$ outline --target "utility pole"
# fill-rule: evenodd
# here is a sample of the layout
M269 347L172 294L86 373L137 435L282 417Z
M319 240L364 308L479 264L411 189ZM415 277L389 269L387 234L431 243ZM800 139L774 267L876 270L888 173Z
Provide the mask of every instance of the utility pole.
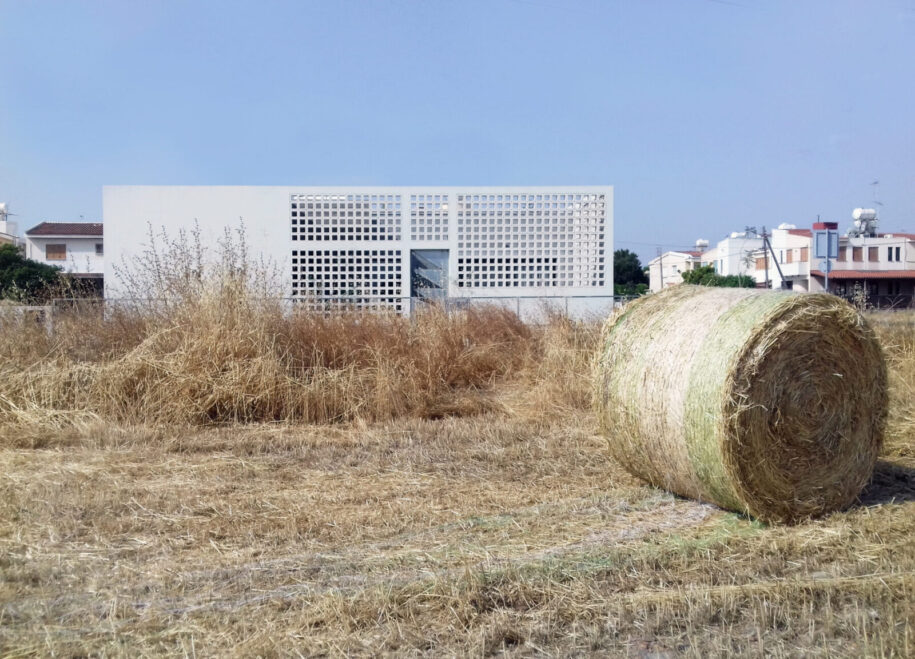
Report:
M663 291L664 289L664 279L663 260L663 256L662 249L659 245L657 248L657 254L659 258L660 274L660 290Z
M781 283L780 288L785 290L786 286L786 280L780 266L779 262L768 238L768 234L766 232L764 227L763 235L764 241L764 250L766 247L771 254L773 262L775 265L778 272ZM768 269L767 271L767 281L768 279Z
M765 225L762 228L762 237L764 241L763 249L764 251L765 277L765 288L768 290L770 287L769 279L768 260L768 252L766 248L768 243L768 236Z

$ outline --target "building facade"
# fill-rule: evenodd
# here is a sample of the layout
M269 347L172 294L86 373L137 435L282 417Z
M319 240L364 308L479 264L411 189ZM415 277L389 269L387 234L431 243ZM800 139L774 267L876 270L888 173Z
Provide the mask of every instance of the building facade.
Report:
M812 233L810 229L798 229L791 225L783 224L772 230L770 241L771 251L761 247L753 254L756 266L755 278L758 287L765 287L767 280L770 288L777 289L786 288L801 291L808 291L810 286L809 278L810 272L810 256Z
M734 232L717 243L716 247L703 254L703 261L714 265L716 273L723 276L753 276L755 272L755 264L752 254L763 246L763 239L752 230Z
M16 236L17 230L14 222L5 221L0 221L0 244L6 244L19 245L19 240L17 234Z
M25 232L25 254L27 258L49 265L60 267L63 271L73 278L86 280L92 289L101 294L103 276L105 269L103 227L102 223L69 223L43 222Z
M651 260L648 264L649 276L649 291L658 292L667 287L683 283L683 273L693 270L703 264L703 252L699 249L687 251L668 251Z
M910 308L915 302L915 234L903 233L875 233L868 235L839 235L838 257L831 260L827 292L882 308ZM772 251L765 255L761 249L754 253L757 285L762 286L767 279L771 288L785 288L802 291L821 292L827 290L827 279L823 260L814 256L812 229L797 229L790 226L773 230L771 240ZM838 223L822 223L825 228L838 230Z
M6 202L0 202L0 244L6 244L19 245L18 230L17 224L9 219L10 214Z
M197 227L204 246L216 242L226 229L243 225L249 254L267 259L282 270L288 297L317 309L341 305L353 308L407 311L416 299L479 299L494 300L563 297L584 309L597 307L596 300L612 300L613 188L609 186L505 187L282 187L232 186L107 186L102 193L109 265L106 274L106 297L118 297L115 263L140 257L146 227L172 235Z

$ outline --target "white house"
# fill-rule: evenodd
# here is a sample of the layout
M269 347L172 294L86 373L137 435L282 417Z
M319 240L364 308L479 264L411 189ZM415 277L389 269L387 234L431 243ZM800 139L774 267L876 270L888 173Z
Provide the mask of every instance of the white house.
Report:
M248 252L276 264L284 275L288 297L300 303L320 308L342 303L355 308L406 310L418 299L439 298L484 299L519 308L522 300L530 300L533 309L545 297L563 298L570 313L601 312L613 303L613 188L609 186L494 187L106 186L103 191L103 212L107 241L105 297L120 295L114 270L121 261L139 257L148 226L173 236L197 226L204 246L213 246L226 229L244 222Z
M734 232L717 243L713 253L708 255L715 268L716 273L723 276L734 275L742 275L755 276L755 262L753 254L763 246L763 240L754 231L745 231L741 232Z
M100 291L105 268L103 233L103 225L99 223L65 223L43 222L25 232L25 254L27 258L50 265L57 266L74 278L90 280Z
M776 289L785 288L803 291L809 291L810 253L812 234L810 229L797 229L795 225L784 223L773 230L770 239L771 251L761 248L753 253L756 271L755 276L758 285L764 286L768 280L770 288Z
M689 251L669 251L648 262L649 276L649 291L657 292L667 287L683 283L683 273L694 269L702 264L702 251L698 250Z

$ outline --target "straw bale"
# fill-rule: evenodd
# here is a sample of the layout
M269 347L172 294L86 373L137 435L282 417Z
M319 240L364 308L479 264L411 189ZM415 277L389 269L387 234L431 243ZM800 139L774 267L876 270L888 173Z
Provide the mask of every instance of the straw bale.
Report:
M851 305L831 295L702 287L681 285L633 302L607 320L595 366L595 406L612 454L631 474L677 494L706 501L768 521L796 521L851 505L871 476L881 445L887 410L887 373L882 351L869 325Z

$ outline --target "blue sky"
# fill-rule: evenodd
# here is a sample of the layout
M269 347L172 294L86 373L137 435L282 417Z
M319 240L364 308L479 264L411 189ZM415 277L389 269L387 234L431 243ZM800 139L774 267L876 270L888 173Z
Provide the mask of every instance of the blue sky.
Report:
M847 226L853 207L872 205L877 185L882 230L915 230L915 0L381 0L205 2L0 0L0 201L8 201L23 229L41 221L99 220L102 184L333 184L486 185L613 184L616 189L616 247L633 249L646 261L662 248L690 245L698 237L716 240L732 230L784 222L807 226L819 215Z

